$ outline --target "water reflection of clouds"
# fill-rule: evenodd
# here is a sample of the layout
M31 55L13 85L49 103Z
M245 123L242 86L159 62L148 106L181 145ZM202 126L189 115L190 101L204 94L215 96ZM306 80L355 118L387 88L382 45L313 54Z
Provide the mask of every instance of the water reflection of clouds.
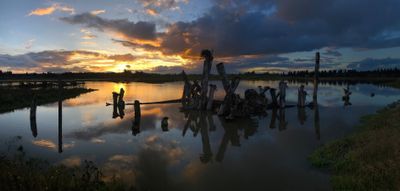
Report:
M52 141L47 139L40 139L38 140L33 140L32 143L33 145L44 148L48 149L55 150L57 149L57 145ZM63 149L69 149L74 147L75 145L75 141L71 141L70 143L63 143Z
M131 131L132 123L134 116L133 108L131 107L128 109L126 109L126 114L123 119L111 119L111 115L107 120L99 121L95 121L91 119L93 119L92 114L85 114L88 112L84 112L84 116L87 116L82 118L82 124L86 128L81 128L68 133L65 136L68 138L73 138L83 140L92 140L108 134L125 134ZM177 115L179 112L178 108L174 108L167 105L146 105L142 107L141 127L141 131L146 131L152 129L158 128L159 122L164 116L169 116L170 127L173 128L178 126L183 123L182 120L183 114Z
M106 180L110 180L114 177L120 178L131 184L143 189L157 190L162 188L166 190L165 180L171 180L167 171L173 166L179 164L184 153L176 141L165 140L156 135L148 135L144 140L143 144L139 146L140 148L136 154L116 154L109 157L102 167Z

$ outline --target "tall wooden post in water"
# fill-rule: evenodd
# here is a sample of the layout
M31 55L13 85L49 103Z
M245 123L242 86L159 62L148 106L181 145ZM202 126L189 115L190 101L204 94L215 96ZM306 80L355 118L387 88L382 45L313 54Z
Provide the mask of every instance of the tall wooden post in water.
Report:
M60 79L58 85L59 90L58 111L58 151L59 153L63 152L62 147L62 97L61 99L62 91L62 82Z
M316 56L315 70L314 79L314 90L313 95L314 121L314 126L317 140L320 140L320 120L318 104L317 100L318 82L318 76L320 64L320 53L318 52L317 51Z
M209 76L211 69L213 58L212 52L209 50L204 50L201 52L201 56L206 60L204 60L203 71L201 86L201 92L200 101L198 107L198 109L206 109L207 105L207 96L208 90Z
M313 100L316 100L317 98L318 85L319 77L320 60L320 53L318 52L317 51L316 55L314 75L314 87L313 96Z

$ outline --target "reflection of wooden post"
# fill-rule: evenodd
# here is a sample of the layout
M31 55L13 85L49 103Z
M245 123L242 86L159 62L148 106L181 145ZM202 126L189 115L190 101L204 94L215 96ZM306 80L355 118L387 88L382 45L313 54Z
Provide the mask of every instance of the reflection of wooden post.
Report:
M271 88L270 91L270 93L272 101L272 107L274 107L275 108L278 104L276 92L276 89L275 88Z
M30 122L32 134L35 137L37 137L37 130L36 115L37 105L37 101L36 94L33 98L30 110Z
M200 103L198 107L198 109L206 109L207 104L207 100L208 86L209 76L211 69L213 57L212 52L209 50L202 50L201 55L205 60L204 61L203 68L203 72L201 86L201 92Z
M136 136L136 134L140 133L140 125L141 115L140 102L137 100L135 100L134 103L134 119L132 129L132 134Z
M210 84L210 89L209 93L207 106L207 110L212 110L213 108L213 104L215 91L216 89L216 85L212 84Z
M212 153L210 143L208 132L209 131L207 126L206 123L206 116L204 111L201 111L200 116L200 129L201 137L202 141L203 153L200 157L200 161L203 163L208 163L212 158Z
M62 87L62 83L60 83L62 81L59 81L59 94L58 109L58 151L59 153L63 152L62 147L62 100L61 95Z
M276 123L277 113L277 109L274 107L272 110L271 120L270 123L269 128L272 129L276 128Z
M280 108L279 111L279 130L281 131L286 129L288 122L287 124L285 113L285 108Z
M317 104L316 107L314 109L314 126L317 140L320 140L320 120L319 111L319 107Z
M210 131L215 131L216 129L216 127L214 123L213 116L211 113L208 113L207 116L208 126Z
M298 107L298 119L301 125L305 125L304 124L306 120L306 112L304 107Z
M133 120L135 120L135 124L139 125L140 124L141 116L140 102L137 100L135 100L134 103L135 117L134 115L135 119Z

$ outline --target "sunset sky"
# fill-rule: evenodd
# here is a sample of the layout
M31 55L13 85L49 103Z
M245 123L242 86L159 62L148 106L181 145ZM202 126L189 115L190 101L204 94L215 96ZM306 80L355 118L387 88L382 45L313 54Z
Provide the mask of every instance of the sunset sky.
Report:
M400 0L236 0L79 0L0 0L0 70L18 72L120 72L125 69L164 73L177 73L184 69L190 73L200 73L202 60L199 56L202 49L213 49L216 62L224 62L229 72L238 72L255 71L259 72L272 71L302 70L312 68L315 50L322 53L322 69L346 69L369 70L379 68L400 67Z

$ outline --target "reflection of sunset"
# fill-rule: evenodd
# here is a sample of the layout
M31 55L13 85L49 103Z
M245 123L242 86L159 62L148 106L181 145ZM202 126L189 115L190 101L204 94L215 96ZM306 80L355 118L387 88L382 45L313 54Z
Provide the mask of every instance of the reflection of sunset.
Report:
M112 91L119 93L121 87L125 90L125 94L124 99L126 103L131 103L135 100L140 100L140 102L148 102L178 99L181 97L183 84L179 83L157 84L135 83L115 83L109 82L97 83L87 82L85 87L95 89L98 91L80 95L79 99L71 99L64 101L64 106L75 106L80 105L99 104L103 105L107 102L112 102Z

